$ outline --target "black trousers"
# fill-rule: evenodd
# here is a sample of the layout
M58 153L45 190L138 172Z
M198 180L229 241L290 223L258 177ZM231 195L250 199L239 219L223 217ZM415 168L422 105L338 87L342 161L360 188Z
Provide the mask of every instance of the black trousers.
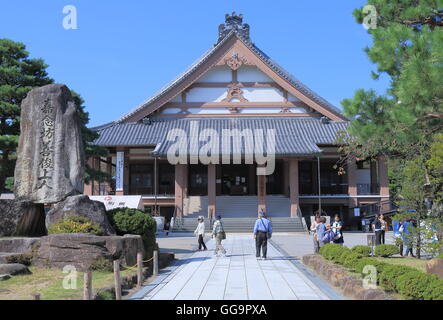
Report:
M198 239L199 248L198 246L199 251L202 247L206 250L207 248L205 244L203 239L203 235L200 234L198 238Z
M380 231L375 231L375 244L376 246L382 244L382 230L378 230Z
M265 258L266 258L267 254L267 234L266 232L258 231L256 235L256 256L257 258L260 257L260 252L262 249L262 257Z
M381 233L381 244L385 244L385 230L382 230Z

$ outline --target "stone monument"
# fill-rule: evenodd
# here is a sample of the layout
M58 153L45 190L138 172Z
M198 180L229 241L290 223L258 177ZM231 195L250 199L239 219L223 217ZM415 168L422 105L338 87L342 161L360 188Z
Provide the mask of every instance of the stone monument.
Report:
M17 161L15 171L15 199L25 199L35 203L48 204L60 202L68 196L83 193L84 155L80 129L80 122L76 108L69 89L65 85L51 84L31 90L23 101L21 107L21 131L17 153Z
M21 113L20 134L15 172L15 200L0 200L0 236L42 236L46 234L44 205L57 203L72 195L80 194L83 190L84 162L84 151L82 143L79 118L76 107L69 89L65 85L51 84L31 90L21 104Z

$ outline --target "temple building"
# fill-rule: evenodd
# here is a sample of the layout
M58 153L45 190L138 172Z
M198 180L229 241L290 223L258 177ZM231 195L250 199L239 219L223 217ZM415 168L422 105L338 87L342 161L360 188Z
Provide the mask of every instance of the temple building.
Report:
M141 195L146 211L167 217L220 216L230 218L254 217L260 209L265 209L271 218L275 217L299 219L305 217L307 221L319 208L328 215L340 214L350 229L357 229L364 211L360 209L389 200L388 178L386 161L381 157L376 161L347 161L344 174L339 174L335 166L339 159L338 136L347 129L348 120L341 111L298 80L274 61L251 41L249 25L243 23L243 17L234 13L226 16L225 24L219 25L217 42L184 72L136 108L113 122L94 128L100 135L95 144L108 148L110 157L90 160L90 165L112 174L115 178L115 185L93 182L85 186L85 194L93 195ZM274 171L270 174L258 174L258 169L267 166L250 155L264 145L268 148L262 155L273 156ZM185 153L186 161L171 161L177 150ZM231 140L227 147L221 143ZM222 161L230 158L231 162Z

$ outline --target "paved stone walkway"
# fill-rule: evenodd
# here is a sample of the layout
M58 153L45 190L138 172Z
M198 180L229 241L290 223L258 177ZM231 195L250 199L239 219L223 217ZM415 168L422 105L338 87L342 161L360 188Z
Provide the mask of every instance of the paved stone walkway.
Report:
M305 299L314 300L330 299L331 295L318 283L319 279L313 279L300 268L289 258L268 242L268 260L256 260L255 255L255 243L251 235L228 235L227 240L222 242L228 253L227 257L214 257L213 252L215 241L211 240L207 242L208 251L196 252L179 261L174 265L162 271L157 280L143 288L132 297L132 299L157 300L291 300Z

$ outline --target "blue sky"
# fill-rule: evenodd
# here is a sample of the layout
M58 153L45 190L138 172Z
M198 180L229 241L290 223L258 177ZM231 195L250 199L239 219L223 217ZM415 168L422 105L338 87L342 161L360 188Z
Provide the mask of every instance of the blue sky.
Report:
M49 75L59 83L64 83L82 95L91 118L90 125L99 125L116 119L134 108L181 72L215 43L219 24L223 23L225 13L235 11L244 15L244 22L250 24L252 39L256 45L296 77L339 108L341 99L352 97L355 90L373 88L382 93L389 84L386 77L374 82L369 73L376 68L368 59L362 49L372 42L364 27L355 23L352 11L366 3L362 0L329 1L295 0L251 0L243 1L185 0L144 1L128 0L124 1L82 0L12 1L0 0L0 38L7 38L25 43L32 57L42 57L49 66ZM78 30L65 30L62 25L64 15L62 10L65 5L74 5L78 10Z

